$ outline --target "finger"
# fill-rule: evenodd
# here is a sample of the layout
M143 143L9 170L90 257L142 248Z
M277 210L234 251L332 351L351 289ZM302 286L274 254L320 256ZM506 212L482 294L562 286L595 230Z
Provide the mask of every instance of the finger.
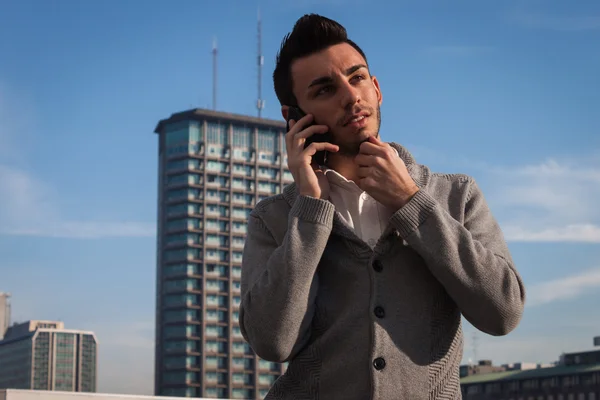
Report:
M378 137L374 136L370 136L368 140L369 142L374 144L380 146L384 144Z
M290 128L290 132L293 132L293 135L297 134L298 132L303 130L306 126L312 122L313 122L313 115L311 114L307 114L294 123L294 127Z
M319 151L336 152L340 149L339 148L338 146L330 143L324 142L313 142L304 150L304 154L311 157Z
M330 129L325 125L313 125L297 133L294 137L294 142L298 139L305 139L315 134L321 134L325 133Z
M327 126L323 125L313 125L298 133L293 137L291 148L298 152L302 152L306 144L306 140L310 137L317 135L321 135L325 133L329 130ZM314 141L321 142L325 140L321 140L316 139Z
M292 119L289 122L290 130L286 133L285 138L286 142L286 146L291 146L293 138L304 126L312 121L313 117L311 114L309 114L296 121Z
M396 153L394 149L387 143L383 141L381 141L379 137L372 136L370 137L369 137L368 141L378 147L382 152L382 154L390 155Z
M293 119L290 119L288 123L289 125L290 131L296 123L297 122Z
M360 146L360 154L371 155L378 155L382 154L382 147L369 141L364 141Z
M311 164L311 166L317 175L317 176L322 175L324 175L324 171L323 171L321 166L317 163L314 161L312 161Z

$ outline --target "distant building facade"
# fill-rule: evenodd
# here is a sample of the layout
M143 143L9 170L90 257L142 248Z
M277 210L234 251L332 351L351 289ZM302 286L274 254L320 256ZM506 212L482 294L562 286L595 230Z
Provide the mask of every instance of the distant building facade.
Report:
M596 350L592 351L580 352L575 353L571 353L563 354L560 359L560 364L569 366L574 365L583 365L600 364L600 350Z
M155 394L161 396L258 399L264 397L274 382L284 371L285 365L263 360L256 356L241 334L238 322L239 314L242 257L249 215L255 204L264 198L281 192L293 179L287 167L285 122L201 109L195 109L174 114L158 123L155 131L158 135L158 188Z
M95 335L91 332L65 329L63 322L49 321L37 321L33 320L9 327L3 339L0 343L0 389L25 389L80 392L95 392L97 385L97 341Z
M475 364L468 364L460 366L460 378L475 375L479 375L492 373L497 372L502 372L507 370L507 366L496 366L492 365L492 361L488 360L482 360Z
M556 366L557 363L532 363L516 362L518 363L502 364L502 367L507 371L520 371L537 369L544 368L548 368Z
M461 389L464 400L600 400L600 363L598 359L599 351L564 354L557 365L548 367L528 368L532 365L526 365L526 369L519 369L516 363L511 370L508 365L501 367L505 370L488 373L465 375L461 380Z
M503 364L499 366L493 365L492 360L481 360L476 364L468 364L460 366L460 378L476 375L483 375L493 373L509 371L522 371L529 370L552 367L555 365L551 364L528 363L520 362L507 364Z

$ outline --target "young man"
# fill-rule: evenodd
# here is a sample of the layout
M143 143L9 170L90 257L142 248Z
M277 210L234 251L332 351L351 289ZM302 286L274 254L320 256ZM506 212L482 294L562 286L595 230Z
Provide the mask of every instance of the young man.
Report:
M243 258L240 316L241 331L257 355L269 361L290 362L287 371L273 385L266 399L420 400L460 399L459 366L463 351L461 315L482 331L492 335L505 335L516 327L522 316L525 292L501 231L476 183L469 176L432 173L426 166L417 164L409 152L400 145L384 143L379 139L381 92L377 79L371 75L365 55L338 23L314 14L300 18L280 48L273 80L285 120L290 106L298 107L308 115L291 123L286 139L289 168L295 181L280 194L259 202L250 216ZM305 148L306 138L327 132L332 136L330 142L315 142ZM327 151L326 166L314 164L312 157L318 151Z

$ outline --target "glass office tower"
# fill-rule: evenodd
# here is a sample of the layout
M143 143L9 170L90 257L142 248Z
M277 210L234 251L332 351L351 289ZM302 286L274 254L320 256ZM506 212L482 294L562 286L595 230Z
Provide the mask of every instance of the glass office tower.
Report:
M242 337L238 323L242 255L249 213L258 201L281 191L293 179L288 170L285 148L285 122L199 109L174 114L159 122L155 130L159 137L156 332L155 367L155 395L218 398L263 398L272 384L283 373L284 365L259 360Z
M64 323L56 321L42 321L32 320L8 328L4 340L0 340L0 389L24 389L79 392L95 392L97 384L97 341L93 332L65 329Z

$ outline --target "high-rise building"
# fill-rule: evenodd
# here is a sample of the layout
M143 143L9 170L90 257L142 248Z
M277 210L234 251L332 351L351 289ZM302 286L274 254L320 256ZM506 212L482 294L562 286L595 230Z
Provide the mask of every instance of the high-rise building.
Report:
M174 114L159 122L155 130L159 138L156 330L155 369L155 395L218 398L263 398L274 381L283 373L285 365L268 362L257 357L241 335L238 322L239 316L241 265L248 215L258 201L281 191L293 179L288 170L285 146L285 122L199 109Z
M4 340L0 341L0 389L22 389L45 390L80 392L95 392L97 384L97 342L95 336L92 332L65 329L63 322L49 321L35 321L31 320L8 328L5 335Z
M9 299L11 295L8 293L0 292L0 340L2 340L6 331L10 324L10 320L11 312Z

